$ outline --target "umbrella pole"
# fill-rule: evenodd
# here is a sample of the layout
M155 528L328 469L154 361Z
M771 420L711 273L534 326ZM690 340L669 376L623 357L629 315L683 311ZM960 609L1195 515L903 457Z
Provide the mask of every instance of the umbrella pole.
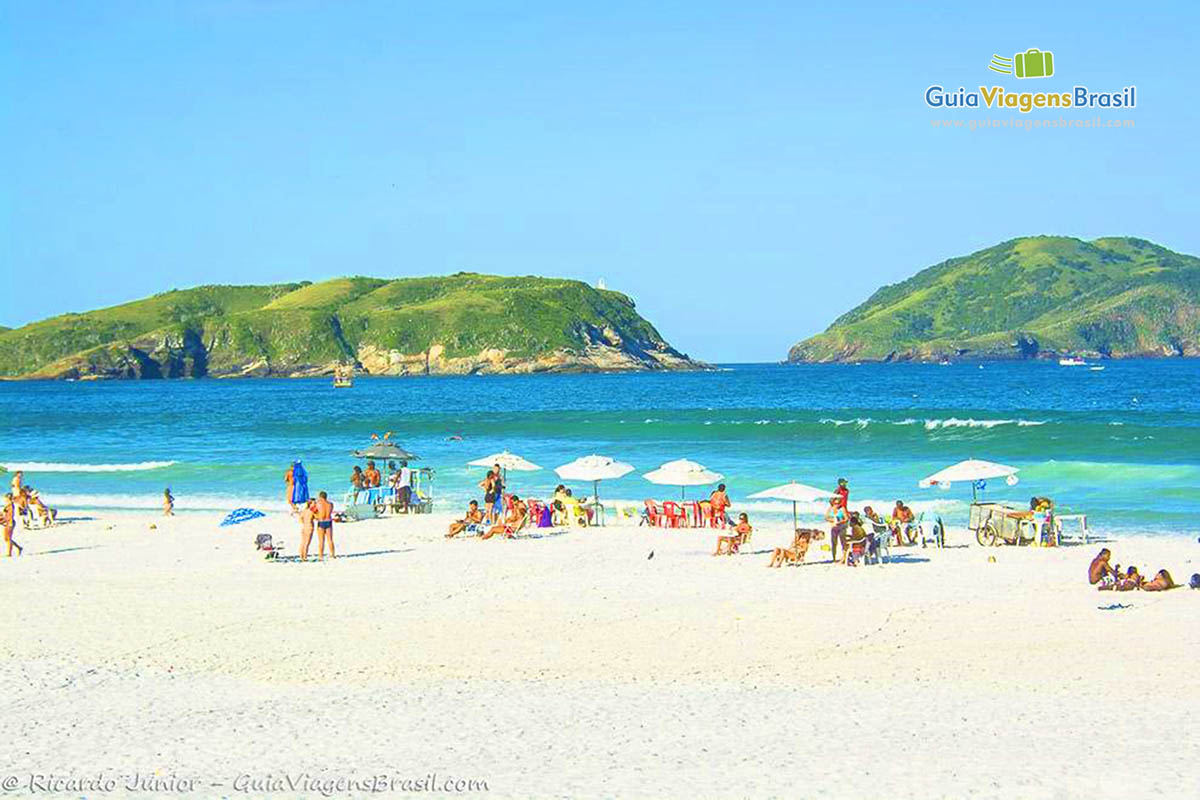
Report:
M794 523L793 528L798 530L798 521L797 504L794 500L793 505L793 511Z

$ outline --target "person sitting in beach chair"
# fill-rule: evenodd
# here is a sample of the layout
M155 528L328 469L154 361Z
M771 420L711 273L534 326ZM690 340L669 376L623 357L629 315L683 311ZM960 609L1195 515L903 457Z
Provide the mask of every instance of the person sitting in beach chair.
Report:
M778 568L786 564L803 564L812 541L824 538L824 532L818 529L801 529L797 528L790 548L775 548L768 568Z
M527 506L514 494L509 496L510 503L508 513L504 521L495 525L479 538L486 540L498 535L502 535L506 538L514 538L516 533L524 527L527 521Z
M909 546L916 543L916 534L912 526L915 516L911 509L901 500L897 500L891 515L892 529L897 545L905 545L905 537Z
M871 540L863 525L862 516L857 512L849 512L845 544L845 555L842 562L850 566L856 566L861 563L865 563L870 557Z
M459 534L469 530L474 533L482 533L483 513L480 509L476 500L471 500L464 518L451 523L446 538L452 538Z
M741 513L731 535L718 535L716 549L713 555L731 555L737 553L741 545L749 541L754 528L749 523L747 513Z
M1118 576L1116 570L1110 565L1111 551L1107 548L1103 548L1091 562L1088 571L1088 580L1090 585L1096 585L1099 590L1110 590L1115 587Z
M1164 591L1176 588L1177 584L1175 584L1169 572L1165 569L1160 569L1152 580L1142 583L1140 587L1142 591L1153 592Z
M41 527L49 527L55 523L57 514L57 509L51 508L45 505L40 496L39 492L31 487L27 487L28 493L29 519L31 523L35 514L36 514Z

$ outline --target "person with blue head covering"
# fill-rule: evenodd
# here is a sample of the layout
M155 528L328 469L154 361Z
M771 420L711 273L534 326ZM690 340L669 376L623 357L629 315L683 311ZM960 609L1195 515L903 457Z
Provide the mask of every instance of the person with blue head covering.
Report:
M307 503L310 497L307 480L307 474L299 459L293 463L291 470L292 479L291 484L291 493L290 502L294 508Z

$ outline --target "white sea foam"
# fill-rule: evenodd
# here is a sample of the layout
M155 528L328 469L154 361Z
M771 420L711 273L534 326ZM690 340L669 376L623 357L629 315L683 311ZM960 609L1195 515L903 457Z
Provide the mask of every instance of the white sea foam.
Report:
M143 462L106 464L87 464L63 462L10 462L2 465L11 472L20 471L32 473L95 473L144 471L164 468L174 465L177 461L147 461Z
M980 419L968 418L964 419L952 417L945 419L927 419L924 424L926 430L936 430L940 428L977 428L990 429L995 427L1014 424L1020 427L1045 425L1045 421L1014 419Z
M81 509L154 510L162 510L162 495L158 493L134 494L105 494L65 493L61 494L50 492L43 495L51 507ZM224 494L184 494L175 495L175 509L187 511L228 511L240 507L251 507L259 510L281 512L289 510L281 498L270 498L262 496Z

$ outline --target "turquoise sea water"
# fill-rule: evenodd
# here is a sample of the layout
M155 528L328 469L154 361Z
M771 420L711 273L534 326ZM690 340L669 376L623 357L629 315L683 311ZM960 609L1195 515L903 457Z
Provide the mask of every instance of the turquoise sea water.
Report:
M1102 372L1041 362L937 365L732 365L713 373L392 378L361 378L350 390L334 390L328 379L66 383L0 383L0 464L26 470L26 479L59 507L158 508L163 487L171 486L180 509L228 509L241 505L282 508L282 474L293 458L303 459L314 486L340 498L353 463L348 451L369 444L370 433L387 431L436 470L439 510L457 510L483 475L465 462L507 448L548 469L509 476L512 489L526 496L545 496L558 480L550 468L594 452L631 462L638 471L602 486L601 496L613 499L673 498L679 491L647 483L640 475L671 459L687 457L725 474L733 500L790 479L828 488L840 475L851 479L852 505L905 498L914 508L932 510L960 524L970 497L970 485L918 490L917 480L957 460L975 456L1021 468L1016 488L993 480L987 496L1024 504L1032 494L1054 496L1061 512L1084 511L1100 531L1191 532L1200 530L1200 360L1107 361ZM753 514L790 514L790 503L739 502Z

